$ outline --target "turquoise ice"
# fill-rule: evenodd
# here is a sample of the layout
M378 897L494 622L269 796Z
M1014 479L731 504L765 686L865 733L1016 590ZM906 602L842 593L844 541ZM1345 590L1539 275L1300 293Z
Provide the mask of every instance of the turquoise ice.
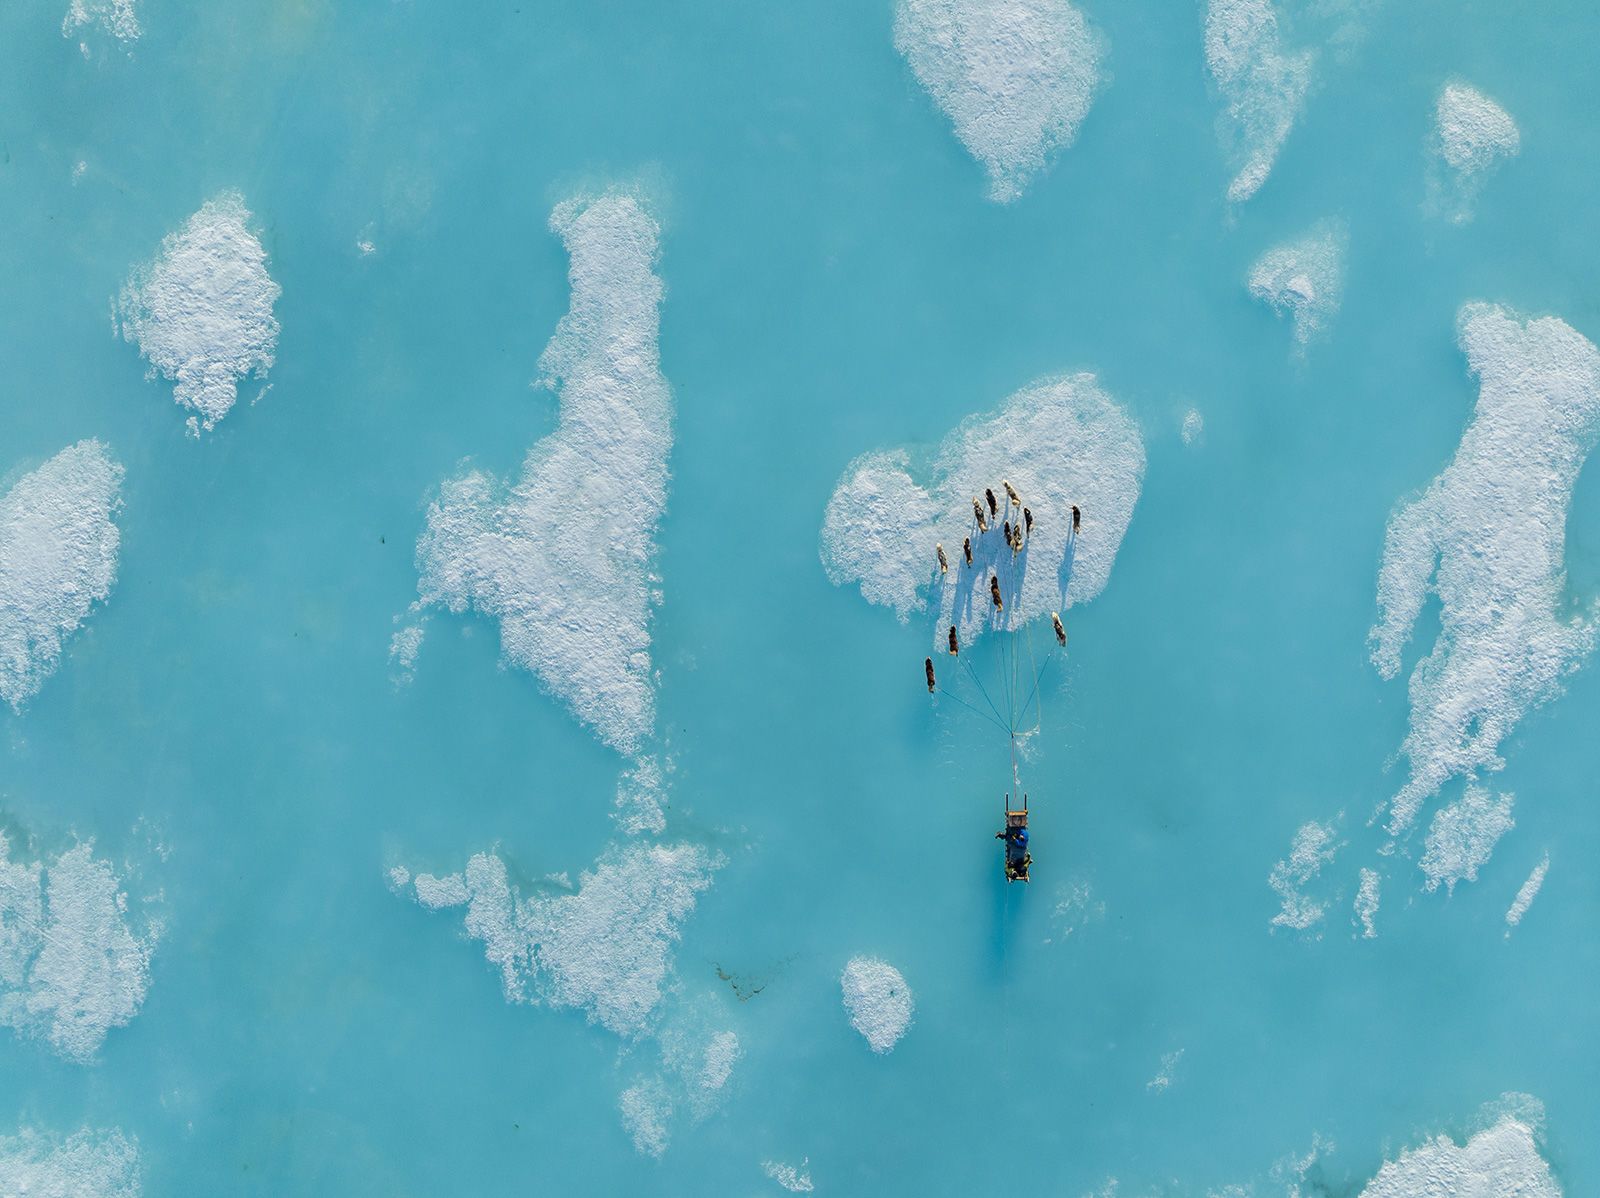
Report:
M479 1195L1236 1195L1590 1194L1600 1187L1594 1005L1599 552L1596 115L1586 97L1600 15L1570 0L1526 7L1372 0L962 0L444 5L405 0L18 0L0 10L0 899L0 1194ZM1054 655L1015 767L1031 801L1032 883L1006 885L995 835L1014 775L1007 736L922 678L955 623L972 669L988 678L1022 634ZM1006 479L1036 516L1014 602L997 622L960 553L974 487Z

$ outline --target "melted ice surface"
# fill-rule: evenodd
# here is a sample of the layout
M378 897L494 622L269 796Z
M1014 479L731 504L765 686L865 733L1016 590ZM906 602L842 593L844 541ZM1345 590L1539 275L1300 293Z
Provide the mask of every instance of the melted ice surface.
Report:
M141 1192L138 1148L119 1131L95 1132L84 1130L63 1138L25 1127L15 1137L0 1137L0 1195L31 1198L138 1198Z
M681 936L681 927L723 860L695 844L663 845L615 842L573 890L543 889L526 897L509 881L504 860L490 852L474 855L463 873L440 878L419 874L412 883L418 903L432 909L464 905L467 934L483 942L488 960L499 967L507 1000L583 1009L590 1021L628 1038L648 1031L671 972L673 946Z
M862 1035L875 1053L884 1054L892 1050L909 1027L914 1007L912 992L897 969L880 959L858 956L848 962L840 976L843 1002L852 1027Z
M520 479L509 489L484 472L470 471L444 483L417 546L420 602L459 612L470 609L498 618L505 660L533 673L611 746L632 754L654 728L649 620L655 599L650 572L656 529L665 506L672 431L672 397L658 366L658 320L662 286L654 271L660 228L636 196L615 193L559 204L550 221L570 252L571 306L541 358L543 379L560 392L559 426L528 453ZM419 638L396 642L402 663L414 662Z
M267 253L250 227L252 218L239 192L225 191L205 203L177 232L166 236L154 260L134 271L115 305L124 339L136 343L153 370L175 382L174 400L197 413L190 421L190 431L209 430L234 406L239 380L252 373L263 378L273 362L280 327L272 311L282 290L267 272Z
M110 1028L130 1023L142 1003L148 984L148 964L157 934L153 929L137 936L129 921L126 898L109 863L93 857L91 844L81 844L51 861L19 862L9 860L9 842L0 834L0 1024L45 1040L62 1056L81 1063L93 1058Z
M1005 203L1017 198L1053 152L1070 145L1093 100L1104 49L1081 13L1066 0L899 0L894 43L924 87L953 122L958 137L990 175L990 198Z
M118 507L123 470L100 442L91 440L72 445L18 481L0 500L0 697L19 711L60 664L63 640L77 630L95 603L106 600L116 573L120 535L112 517Z
M1210 73L1225 103L1224 133L1230 144L1230 156L1235 175L1228 188L1228 200L1240 203L1253 195L1266 180L1283 143L1301 111L1310 82L1313 56L1310 52L1288 52L1281 43L1277 14L1271 0L1208 0L1205 23L1205 53Z
M1420 866L1426 877L1426 888L1432 892L1442 883L1452 892L1456 882L1476 880L1478 869L1487 863L1498 840L1515 826L1511 813L1515 797L1509 794L1494 796L1484 786L1468 785L1461 799L1437 810L1429 829Z
M1038 383L1010 397L998 413L966 420L941 443L927 486L913 479L908 454L899 450L868 453L850 464L828 504L822 532L821 556L830 580L839 585L857 583L868 602L892 607L903 621L927 607L930 588L937 617L932 639L942 648L948 624L958 625L963 643L974 641L984 628L1014 629L1055 609L1092 599L1103 589L1140 492L1146 458L1138 427L1088 374ZM1002 512L981 535L973 519L971 500L990 486L1004 505L1002 478L1010 480L1036 520L1023 552L1014 555L1004 544L1000 523L1019 514ZM991 615L990 574L998 576L1007 603L1003 614ZM950 572L941 576L935 557L935 543L944 544ZM964 565L961 542L971 536L975 566ZM1081 507L1081 530L1071 536L1071 505Z
M1389 520L1378 589L1379 618L1371 633L1372 660L1386 679L1398 674L1404 645L1430 591L1441 600L1441 632L1431 652L1415 668L1410 678L1411 726L1402 747L1410 763L1410 778L1393 799L1389 831L1399 834L1413 823L1421 803L1450 778L1501 768L1498 745L1527 711L1558 693L1562 676L1576 667L1593 646L1594 629L1588 618L1563 614L1565 521L1579 469L1600 435L1600 352L1567 324L1553 317L1527 319L1503 307L1473 302L1463 307L1458 320L1459 341L1481 386L1476 410L1450 465L1420 495L1401 504Z
M1361 1193L1361 1198L1560 1198L1561 1190L1539 1150L1532 1126L1509 1113L1459 1146L1445 1134L1402 1154L1398 1159L1385 1164Z
M1303 346L1324 329L1338 309L1342 292L1343 266L1347 238L1342 222L1328 221L1320 224L1305 236L1269 250L1251 268L1248 283L1251 295L1268 303L1279 313L1287 312L1292 318L1296 343Z

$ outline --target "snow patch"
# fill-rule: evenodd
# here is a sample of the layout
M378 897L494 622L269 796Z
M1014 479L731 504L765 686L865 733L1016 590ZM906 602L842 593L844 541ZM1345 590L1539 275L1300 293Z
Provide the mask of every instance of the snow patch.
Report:
M1159 1093L1168 1090L1173 1083L1177 1067L1183 1057L1185 1050L1181 1048L1162 1055L1159 1072L1147 1084L1147 1090Z
M1093 101L1105 48L1080 11L1066 0L898 0L894 36L896 49L906 58L918 80L953 123L957 136L990 175L990 199L1003 203L1015 200L1054 153L1071 145Z
M619 1097L619 1112L624 1126L636 1150L643 1155L658 1158L664 1154L670 1142L668 1122L671 1112L671 1103L667 1096L664 1082L659 1078L649 1078L624 1090Z
M1088 373L1038 383L1011 396L997 413L968 419L946 437L935 455L927 487L912 479L910 457L904 449L867 453L850 464L828 503L821 538L821 557L829 578L838 586L856 582L867 601L893 608L902 621L927 608L931 589L936 615L932 638L942 649L948 624L958 625L963 643L971 643L986 629L1011 630L1056 609L1091 600L1103 589L1140 492L1146 456L1137 426ZM1035 518L1033 531L1019 555L1004 547L999 517L981 534L973 520L972 499L992 487L1003 501L1001 479L1011 480ZM1008 599L1004 613L990 616L989 579L996 574ZM944 544L951 566L942 576L935 561L935 543ZM964 565L961 543L970 535L975 566ZM1081 509L1081 531L1072 536L1072 505Z
M769 1160L764 1162L762 1166L764 1174L786 1191L794 1193L807 1193L814 1192L814 1186L809 1170L809 1158L804 1158L799 1166Z
M1420 866L1427 878L1426 887L1431 893L1443 882L1450 893L1460 880L1476 880L1478 869L1487 863L1498 840L1515 826L1512 818L1513 794L1492 796L1484 786L1468 785L1461 799L1436 811L1427 836Z
M1452 82L1443 88L1438 99L1435 117L1442 155L1451 168L1464 173L1479 172L1492 166L1501 158L1516 155L1520 150L1520 135L1516 124L1504 109L1484 94L1467 85Z
M141 1188L138 1144L117 1130L97 1131L85 1129L64 1138L30 1128L23 1128L15 1137L0 1137L0 1194L28 1198L139 1198Z
M390 662L395 672L395 680L401 683L409 683L413 678L416 661L425 637L425 624L421 621L401 626L391 637L389 656Z
M664 768L657 757L645 757L637 760L620 778L612 814L613 821L624 834L634 836L646 834L659 835L666 829L666 788Z
M1204 419L1202 413L1196 408L1190 407L1183 416L1181 427L1181 436L1184 446L1192 445L1202 437L1204 432Z
M1288 313L1292 319L1295 342L1302 347L1325 328L1338 310L1342 293L1343 265L1347 243L1346 227L1339 221L1324 221L1302 237L1269 250L1252 266L1247 283L1252 296L1271 305L1279 314Z
M1362 938L1371 939L1376 937L1375 918L1379 906L1380 896L1380 877L1373 869L1361 868L1359 878L1359 884L1354 906L1355 915L1361 929Z
M1518 891L1505 916L1507 927L1505 935L1509 937L1512 929L1518 926L1541 889L1550 864L1549 854L1545 853L1541 860L1533 869Z
M700 1092L707 1094L718 1093L725 1087L735 1064L743 1054L736 1034L730 1031L722 1031L712 1036L705 1048L700 1069L696 1075L697 1087Z
M97 27L124 44L137 40L142 32L138 19L134 0L72 0L62 23L62 35L70 39L87 27Z
M34 471L20 478L0 500L0 696L19 713L59 666L64 640L76 631L96 603L106 601L116 574L120 535L112 517L119 507L123 469L99 441L85 440L63 450Z
M1453 223L1462 224L1471 220L1473 205L1479 190L1502 161L1517 156L1521 147L1520 131L1511 116L1501 106L1481 92L1465 84L1453 81L1442 88L1436 104L1428 183L1429 207L1446 215Z
M1430 591L1441 599L1440 632L1431 652L1417 664L1410 678L1411 723L1402 748L1410 763L1410 777L1392 800L1389 831L1397 835L1412 826L1421 805L1449 779L1501 768L1498 746L1525 713L1560 693L1562 677L1576 669L1595 644L1591 618L1566 613L1565 524L1578 472L1600 434L1600 352L1566 323L1553 317L1529 319L1501 306L1469 302L1458 315L1459 341L1481 385L1476 410L1450 465L1421 494L1401 504L1389 520L1378 587L1379 617L1370 634L1372 660L1385 679L1399 673L1402 651Z
M647 1032L670 979L673 946L681 936L681 926L725 859L696 844L660 845L625 842L609 845L598 863L582 874L576 887L562 888L552 882L526 896L509 880L505 862L492 852L472 856L464 872L440 878L421 873L412 882L417 902L431 910L464 905L466 933L484 943L487 959L500 969L506 1000L582 1009L590 1021L629 1039Z
M852 1025L866 1040L875 1053L884 1054L892 1050L908 1028L914 1009L913 994L899 971L884 961L857 955L847 963L840 978L844 1006Z
M155 924L137 933L130 923L127 897L109 863L93 856L91 843L82 843L51 860L13 861L6 837L0 833L0 1023L28 1036L44 1039L60 1056L81 1064L93 1059L111 1028L128 1024L141 1007L149 982L148 963L160 930Z
M1518 1114L1508 1113L1458 1146L1451 1137L1441 1134L1385 1164L1361 1193L1361 1198L1559 1198L1562 1192L1540 1152L1534 1125Z
M1276 863L1269 876L1268 882L1281 898L1281 911L1271 919L1272 926L1304 931L1321 922L1326 913L1326 903L1313 899L1303 889L1320 874L1324 866L1331 863L1340 847L1334 822L1324 823L1309 821L1296 832L1288 857Z
M1226 106L1219 127L1228 144L1231 169L1236 172L1227 190L1231 202L1247 201L1267 179L1281 147L1303 107L1311 78L1314 55L1309 51L1289 52L1282 44L1277 13L1271 0L1208 0L1205 23L1205 55L1212 78Z
M1474 1132L1460 1145L1449 1135L1438 1135L1384 1163L1362 1190L1358 1198L1561 1198L1562 1192L1540 1150L1543 1109L1538 1101L1526 1095L1506 1094L1477 1117ZM1315 1177L1312 1171L1319 1161L1333 1154L1336 1145L1318 1135L1306 1155L1288 1154L1273 1165L1265 1191L1297 1198L1306 1193L1351 1192L1347 1187L1330 1185L1326 1177ZM1247 1198L1264 1190L1258 1185L1234 1185L1210 1191L1212 1198ZM1102 1194L1113 1194L1114 1184Z
M419 905L432 910L465 905L471 901L472 895L463 876L458 874L441 877L423 873L417 875L412 882L415 898Z
M137 345L153 371L175 382L174 399L195 413L188 422L191 433L212 429L236 403L239 380L251 374L262 378L273 364L280 327L273 310L282 290L268 273L266 251L250 226L253 219L238 191L224 191L206 202L178 232L166 236L154 260L135 270L120 293L113 315L124 339Z
M640 1154L659 1158L669 1146L674 1123L686 1112L691 1123L700 1123L720 1106L734 1068L744 1053L735 1032L723 1030L706 1034L703 1029L675 1027L662 1034L660 1067L655 1073L636 1082L619 1096L619 1109L625 1128Z
M658 323L663 284L655 273L660 227L638 197L617 191L560 203L549 221L570 252L571 306L539 361L544 383L560 391L559 427L528 452L520 479L509 487L482 471L470 470L444 483L417 544L420 603L462 612L471 609L499 620L504 660L533 673L608 744L631 755L651 733L655 714L649 623L657 598L650 573L656 528L665 508L672 432L672 396L659 368Z

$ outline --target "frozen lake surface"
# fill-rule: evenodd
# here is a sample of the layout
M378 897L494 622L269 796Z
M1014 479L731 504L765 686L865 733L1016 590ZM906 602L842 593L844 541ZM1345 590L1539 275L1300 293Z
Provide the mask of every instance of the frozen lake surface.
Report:
M0 16L0 890L0 1195L987 1195L1575 1196L1599 1192L1599 777L1600 369L1600 121L1587 97L1600 12L1569 0L1532 7L1395 0L871 0L432 4L417 0L16 0ZM1007 884L996 831L1025 792L1032 882Z

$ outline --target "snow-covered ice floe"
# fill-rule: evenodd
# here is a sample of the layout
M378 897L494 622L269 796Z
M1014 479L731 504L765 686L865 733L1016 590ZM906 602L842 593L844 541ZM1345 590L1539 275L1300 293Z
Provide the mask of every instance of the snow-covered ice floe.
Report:
M1204 40L1207 65L1226 108L1218 126L1229 148L1230 166L1236 172L1228 188L1228 200L1239 203L1250 198L1267 179L1281 147L1301 112L1311 80L1314 55L1308 51L1290 51L1283 46L1277 12L1271 0L1209 0L1205 17Z
M667 798L666 771L670 769L670 761L665 768L660 758L653 756L637 758L632 767L624 771L619 781L617 794L613 804L612 819L621 832L629 836L659 835L665 831Z
M0 698L19 711L59 666L64 641L78 629L96 603L106 601L116 574L121 533L112 519L119 506L123 469L99 441L86 440L69 447L18 480L0 499Z
M86 29L97 28L125 44L138 40L142 32L134 0L71 0L62 24L62 35L69 38L77 36Z
M1401 749L1409 761L1409 778L1392 800L1389 831L1399 835L1414 823L1420 806L1448 780L1502 767L1498 746L1527 711L1559 694L1562 681L1593 649L1595 634L1591 616L1568 612L1564 558L1566 520L1579 470L1600 436L1600 351L1568 325L1555 317L1526 318L1502 306L1471 302L1460 309L1459 341L1480 384L1477 407L1451 463L1421 494L1402 503L1389 519L1378 586L1379 617L1371 633L1372 660L1385 679L1399 673L1403 648L1430 592L1440 598L1440 633L1431 651L1410 675L1410 727Z
M898 0L894 32L895 44L920 82L953 123L956 135L990 175L990 198L1003 203L1016 199L1056 151L1071 145L1091 105L1099 81L1104 45L1082 14L1069 0Z
M821 537L821 557L829 579L837 585L857 584L867 601L893 608L902 621L928 608L930 591L936 616L932 640L942 647L946 626L958 625L963 642L972 642L986 629L1013 629L1056 609L1093 599L1104 587L1141 490L1146 454L1138 427L1090 374L1080 374L1037 383L1011 396L998 412L968 419L943 440L921 482L913 475L913 457L905 450L872 451L850 463L827 505ZM988 487L1001 494L1002 478L1012 483L1036 519L1024 551L1015 555L1004 546L999 517L981 534L973 520L972 501ZM988 587L991 573L1017 598L999 617L991 616ZM940 575L934 545L943 544L950 560L950 573ZM975 567L964 566L961 545L970 534ZM1081 508L1081 530L1071 535L1071 506Z
M1371 939L1376 937L1375 918L1380 904L1380 876L1370 868L1360 869L1358 889L1354 904L1355 917L1359 925L1362 938Z
M840 979L843 1003L852 1027L866 1039L873 1052L883 1054L892 1050L909 1027L914 1009L913 995L904 978L895 967L877 958L856 955L846 964Z
M539 362L544 382L560 391L559 427L528 452L519 480L510 485L473 468L443 483L418 542L419 605L482 613L499 620L503 656L509 664L531 672L609 745L632 755L653 731L655 712L649 621L658 596L652 573L656 530L666 504L673 399L659 368L658 329L662 284L655 272L660 229L641 198L614 191L560 203L550 221L570 252L571 305ZM401 629L391 649L402 674L414 664L422 636Z
M1359 1193L1359 1198L1561 1198L1562 1191L1542 1153L1543 1107L1536 1099L1524 1094L1509 1093L1483 1108L1470 1124L1471 1130L1462 1141L1446 1133L1429 1136L1382 1164ZM1293 1198L1312 1193L1355 1193L1354 1185L1330 1186L1326 1178L1313 1178L1311 1169L1336 1150L1332 1143L1317 1135L1307 1154L1290 1154L1275 1163L1267 1186L1233 1185L1209 1191L1211 1198L1248 1198L1260 1194L1286 1194Z
M1341 302L1347 235L1342 221L1322 221L1307 234L1269 250L1251 268L1248 279L1250 294L1292 318L1295 342L1302 348L1328 327Z
M1271 920L1271 926L1306 931L1322 921L1326 913L1327 903L1309 896L1305 889L1334 858L1341 846L1334 821L1323 823L1309 821L1296 832L1289 856L1275 864L1267 880L1281 900L1281 909Z
M1509 937L1513 928L1519 926L1541 889L1548 871L1550 861L1549 854L1545 853L1539 863L1535 866L1519 889L1505 915L1507 930L1505 934Z
M1485 181L1503 161L1516 156L1521 150L1521 132L1507 111L1479 90L1458 81L1443 86L1436 103L1434 125L1429 154L1429 207L1460 225L1472 219L1474 202Z
M141 1186L138 1144L117 1130L98 1131L85 1129L63 1138L34 1128L22 1128L16 1136L0 1137L0 1194L10 1198L140 1198Z
M1436 811L1425 840L1424 852L1420 864L1429 892L1443 884L1452 893L1456 882L1475 880L1479 869L1487 863L1498 840L1515 826L1511 815L1515 797L1510 794L1493 795L1486 787L1468 784L1461 798Z
M137 927L119 879L108 862L94 857L91 843L81 844L49 860L13 860L7 838L0 833L0 1025L45 1041L60 1055L77 1063L92 1060L111 1028L128 1024L142 1005L149 983L149 963L160 929L157 923Z
M483 942L487 959L500 969L506 999L582 1009L591 1021L623 1037L637 1037L649 1031L671 975L673 952L683 925L724 859L698 844L663 845L628 841L611 844L594 867L582 873L576 887L549 880L527 895L510 880L504 859L492 852L473 855L462 873L438 877L422 872L411 880L417 903L430 909L465 907L466 933Z
M766 1176L786 1191L793 1193L812 1193L815 1189L809 1169L808 1157L797 1166L770 1160L763 1162L762 1169Z
M195 413L188 422L191 433L212 429L235 405L239 381L252 374L263 378L273 364L280 327L273 311L282 290L267 271L267 254L252 226L253 219L238 191L224 191L206 202L178 231L166 237L154 259L133 271L114 307L121 336L137 345L153 371L174 382L174 400Z
M659 1069L625 1089L618 1098L619 1114L636 1150L645 1156L660 1157L668 1149L674 1125L686 1117L692 1125L704 1120L719 1108L728 1090L734 1068L744 1052L736 1034L730 1030L707 1030L701 1027L671 1027L661 1034ZM696 1019L692 1008L688 1018Z
M1560 1198L1562 1192L1539 1148L1540 1105L1524 1096L1509 1095L1501 1101L1499 1116L1461 1143L1444 1134L1423 1142L1384 1165L1362 1191L1360 1198Z

